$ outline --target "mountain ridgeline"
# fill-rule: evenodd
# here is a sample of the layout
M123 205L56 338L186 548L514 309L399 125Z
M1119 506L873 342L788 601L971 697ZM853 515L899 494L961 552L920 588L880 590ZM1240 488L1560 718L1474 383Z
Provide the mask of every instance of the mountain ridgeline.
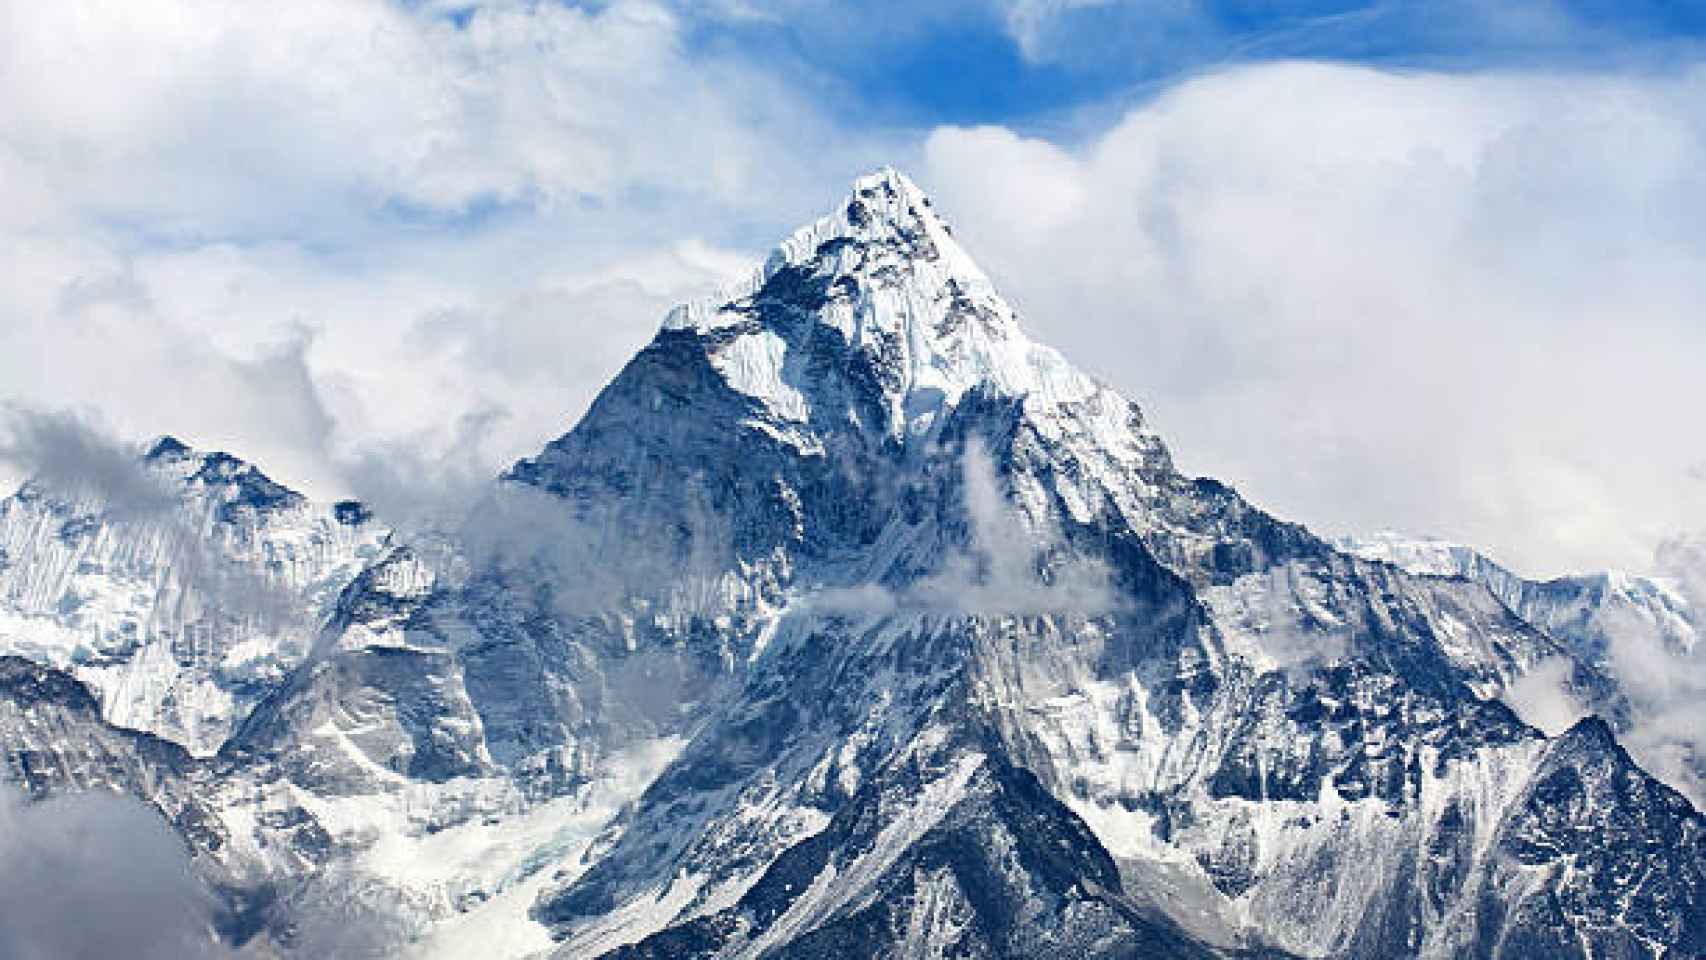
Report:
M673 313L570 431L506 471L451 538L393 534L357 504L317 505L220 459L217 480L193 480L217 454L155 449L140 469L170 473L191 524L117 517L28 488L0 506L0 644L0 774L36 793L118 788L154 804L180 831L225 904L221 936L288 956L318 950L306 919L351 901L374 905L372 955L728 958L933 957L1686 957L1706 955L1706 818L1618 745L1629 701L1590 648L1482 577L1426 575L1342 549L1254 507L1220 482L1182 475L1137 406L1032 340L915 184L889 169L859 180L835 211L787 239L752 276ZM1538 668L1562 665L1569 690L1595 713L1550 739L1508 707L1503 695ZM195 570L234 569L286 600L289 619L235 608L214 584L163 614L193 576L167 543L195 540Z

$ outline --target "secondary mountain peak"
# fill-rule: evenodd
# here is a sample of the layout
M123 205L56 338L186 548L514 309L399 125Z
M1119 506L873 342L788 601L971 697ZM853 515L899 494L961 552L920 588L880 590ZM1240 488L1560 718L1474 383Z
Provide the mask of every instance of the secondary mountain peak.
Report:
M326 611L346 584L377 555L388 534L360 503L316 504L231 452L199 449L169 434L130 448L82 483L65 476L37 476L0 503L0 654L18 654L69 672L89 688L104 720L163 737L200 756L214 753L237 723L303 659Z

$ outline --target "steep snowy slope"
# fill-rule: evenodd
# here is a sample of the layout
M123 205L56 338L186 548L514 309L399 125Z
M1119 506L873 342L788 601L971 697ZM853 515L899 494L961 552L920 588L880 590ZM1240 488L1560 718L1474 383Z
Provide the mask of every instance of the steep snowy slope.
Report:
M675 312L569 432L511 468L455 538L393 546L342 589L309 656L267 692L216 757L101 780L211 810L215 823L196 844L250 932L302 953L313 945L293 924L358 890L391 904L402 934L453 957L475 950L571 957L1090 956L1689 956L1706 943L1706 822L1682 797L1643 774L1596 720L1549 740L1498 699L1540 664L1559 664L1586 701L1616 704L1616 690L1596 666L1471 579L1423 576L1347 553L1254 508L1222 483L1181 475L1137 407L1030 338L915 185L888 169L860 180L837 210L789 238L749 280ZM0 686L7 756L107 757L130 738L86 711L30 705Z
M385 534L357 503L314 504L229 454L196 452L168 436L140 455L139 474L159 487L159 497L145 509L117 509L86 491L46 489L33 481L0 503L0 650L69 669L97 691L105 717L117 724L155 733L204 756L216 750L251 706L277 685L303 657L336 595L377 552Z

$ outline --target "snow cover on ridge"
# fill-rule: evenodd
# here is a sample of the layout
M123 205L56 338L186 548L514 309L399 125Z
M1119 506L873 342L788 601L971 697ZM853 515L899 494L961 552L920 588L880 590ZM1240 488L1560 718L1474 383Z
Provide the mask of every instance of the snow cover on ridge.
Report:
M1335 545L1351 554L1394 564L1413 573L1466 579L1484 586L1505 606L1531 625L1563 642L1575 657L1610 675L1627 704L1628 715L1614 717L1625 744L1648 770L1700 803L1706 803L1706 714L1698 704L1706 686L1706 649L1699 644L1706 622L1677 582L1667 578L1610 571L1564 576L1545 581L1528 581L1467 546L1430 538L1411 538L1387 530L1367 538L1342 537ZM1534 725L1556 733L1592 709L1571 685L1571 666L1557 658L1536 666L1507 691L1507 700Z
M1610 631L1636 628L1653 634L1668 648L1684 655L1695 650L1699 642L1702 612L1693 609L1687 596L1672 582L1662 577L1642 576L1616 570L1564 576L1545 581L1528 581L1468 546L1431 538L1410 538L1387 530L1369 538L1344 537L1335 542L1339 549L1364 558L1390 563L1416 574L1466 578L1482 584L1523 619L1577 647L1588 659L1604 659Z
M118 512L87 492L50 489L32 481L0 503L0 653L16 653L69 670L96 689L108 721L158 734L204 755L214 753L251 707L302 659L337 594L377 554L386 534L358 503L316 504L271 480L253 466L223 452L199 452L167 436L137 451L139 481L159 487L160 508L146 513Z

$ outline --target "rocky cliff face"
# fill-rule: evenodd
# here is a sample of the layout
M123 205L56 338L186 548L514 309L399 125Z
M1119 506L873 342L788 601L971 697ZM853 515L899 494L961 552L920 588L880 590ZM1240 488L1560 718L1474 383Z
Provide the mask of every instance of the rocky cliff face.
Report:
M1574 658L1610 678L1617 698L1608 704L1573 681L1574 663L1556 660L1530 672L1508 698L1539 724L1558 727L1578 713L1601 712L1643 766L1683 792L1697 805L1706 800L1706 709L1701 706L1701 693L1706 690L1706 650L1699 643L1704 617L1678 580L1610 571L1533 581L1519 576L1469 547L1386 532L1372 537L1344 539L1339 546L1359 556L1390 562L1416 574L1461 579L1483 585L1513 613L1566 646Z
M1138 408L1031 339L914 184L886 170L859 181L836 211L787 240L751 279L673 314L570 432L510 469L454 543L395 545L344 586L308 655L267 691L217 757L161 767L173 793L212 810L220 842L198 841L231 890L312 904L301 879L344 870L403 904L406 934L435 949L654 957L1003 956L1688 956L1706 939L1706 821L1680 796L1642 773L1597 720L1549 740L1498 699L1538 664L1564 663L1583 697L1615 711L1619 693L1592 658L1471 579L1425 576L1349 554L1255 508L1219 482L1181 475ZM6 734L9 752L54 750L64 737L23 704ZM289 946L288 914L272 913L250 926ZM78 720L104 740L125 736L85 710Z

